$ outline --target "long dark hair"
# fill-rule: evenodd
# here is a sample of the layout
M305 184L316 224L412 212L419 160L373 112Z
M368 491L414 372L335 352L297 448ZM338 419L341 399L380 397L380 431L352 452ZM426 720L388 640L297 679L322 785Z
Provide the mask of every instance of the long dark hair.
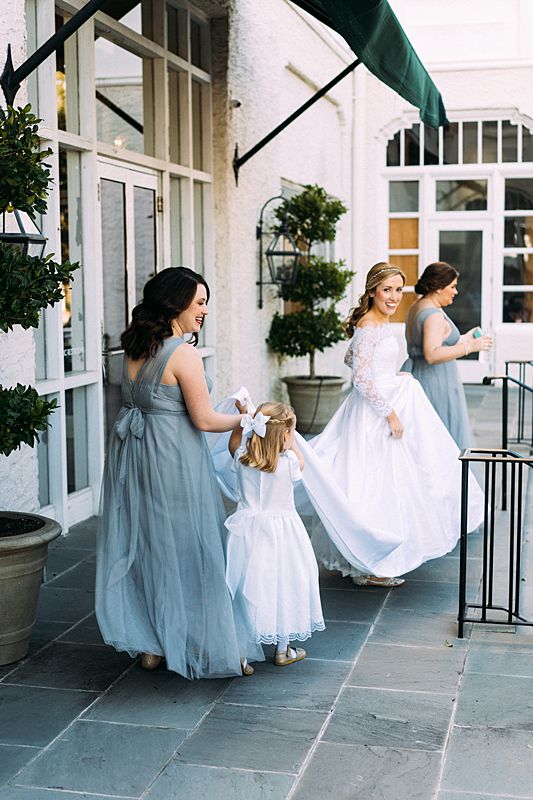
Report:
M133 309L131 322L121 336L121 344L127 356L133 360L154 356L165 339L173 335L172 321L191 305L199 284L205 285L208 301L210 293L208 285L203 276L186 267L170 267L159 272L144 285L142 301ZM191 343L197 345L198 335L193 333Z
M424 296L450 285L455 279L459 277L459 272L452 266L446 262L433 262L427 266L414 287L417 294Z

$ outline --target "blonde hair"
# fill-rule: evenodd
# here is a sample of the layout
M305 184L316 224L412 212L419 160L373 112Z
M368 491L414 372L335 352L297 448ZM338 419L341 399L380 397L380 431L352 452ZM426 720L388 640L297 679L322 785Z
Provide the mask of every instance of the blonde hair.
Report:
M342 325L343 328L346 333L348 338L352 337L359 321L363 316L369 312L373 304L373 298L369 293L387 278L397 275L401 276L405 286L406 278L404 273L397 267L387 262L378 262L372 266L367 274L364 293L360 296L358 305L351 310L349 315Z
M285 404L273 401L260 404L255 413L261 412L270 418L266 424L266 431L265 436L261 437L254 432L247 441L245 453L240 457L240 462L247 466L253 467L265 472L275 472L280 454L283 450L285 432L293 429L296 423L296 418L293 408Z

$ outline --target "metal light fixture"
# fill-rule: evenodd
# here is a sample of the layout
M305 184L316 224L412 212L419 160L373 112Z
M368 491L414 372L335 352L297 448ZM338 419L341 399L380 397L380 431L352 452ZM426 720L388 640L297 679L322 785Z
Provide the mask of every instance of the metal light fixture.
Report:
M4 212L2 215L2 229L0 232L0 242L20 249L24 256L37 257L43 256L47 238L42 234L34 220L27 214L16 209L12 212Z
M263 216L266 207L271 201L284 199L282 195L278 195L267 200L262 207L256 230L256 237L259 242L259 279L257 283L259 288L258 301L258 307L263 308L263 287L266 283L280 286L289 285L295 282L301 257L301 253L294 239L287 229L283 221L276 232L265 253L263 255ZM263 281L263 256L266 255L271 281Z

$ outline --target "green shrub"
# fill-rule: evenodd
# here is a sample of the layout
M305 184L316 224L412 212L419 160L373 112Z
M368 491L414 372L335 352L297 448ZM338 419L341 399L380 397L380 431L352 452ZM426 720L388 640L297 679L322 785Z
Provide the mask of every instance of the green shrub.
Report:
M278 230L284 225L297 242L304 253L295 283L281 287L280 292L282 298L295 304L295 310L284 315L277 313L273 317L267 342L273 351L283 356L309 356L309 377L315 377L315 352L321 352L345 338L340 316L334 305L344 297L348 285L355 273L345 268L344 262L334 262L312 255L311 250L315 242L334 241L336 233L336 224L348 208L338 199L329 197L325 189L316 185L307 185L299 195L284 200L276 210L275 215L279 222Z
M80 267L78 263L72 264L68 261L60 264L52 260L52 254L43 258L24 256L20 249L7 244L0 243L0 330L6 332L12 329L14 324L19 324L25 329L38 326L41 310L49 305L53 305L63 299L62 283L69 281L72 277L72 272Z
M0 214L10 213L16 210L25 212L33 219L46 212L50 178L50 166L44 162L52 150L40 151L38 128L39 119L31 113L31 106L22 108L14 109L8 106L7 112L0 108ZM41 258L24 255L20 249L8 244L0 243L0 331L7 332L19 324L25 329L38 326L41 309L60 301L63 297L62 284L69 281L80 264L56 263L50 255ZM57 400L48 401L39 396L35 388L18 384L12 388L0 387L0 453L7 456L23 444L34 446L39 440L39 432L45 431L49 425L48 416L57 406Z
M48 415L58 406L55 399L48 401L39 396L35 388L18 384L13 388L5 388L0 385L0 454L7 456L13 451L17 449L24 443L33 447L39 439L38 432L45 431L50 424L47 419Z
M15 209L28 213L33 220L37 214L44 214L47 209L48 186L51 180L50 173L50 166L43 161L52 154L52 149L40 150L40 140L38 134L38 124L41 120L31 113L31 105L15 109L9 105L6 110L0 109L0 213L10 212Z

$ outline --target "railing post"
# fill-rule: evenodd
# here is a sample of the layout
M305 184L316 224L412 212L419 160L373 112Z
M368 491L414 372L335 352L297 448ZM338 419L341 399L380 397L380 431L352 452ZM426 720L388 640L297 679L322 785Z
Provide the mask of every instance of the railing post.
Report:
M462 461L461 507L460 553L459 590L458 629L458 638L464 638L464 626L466 595L467 565L467 545L468 511L468 493L469 465L468 461Z
M507 452L508 446L508 379L507 376L503 379L502 396L502 450ZM502 510L507 510L507 466L505 462L503 462L502 467Z

